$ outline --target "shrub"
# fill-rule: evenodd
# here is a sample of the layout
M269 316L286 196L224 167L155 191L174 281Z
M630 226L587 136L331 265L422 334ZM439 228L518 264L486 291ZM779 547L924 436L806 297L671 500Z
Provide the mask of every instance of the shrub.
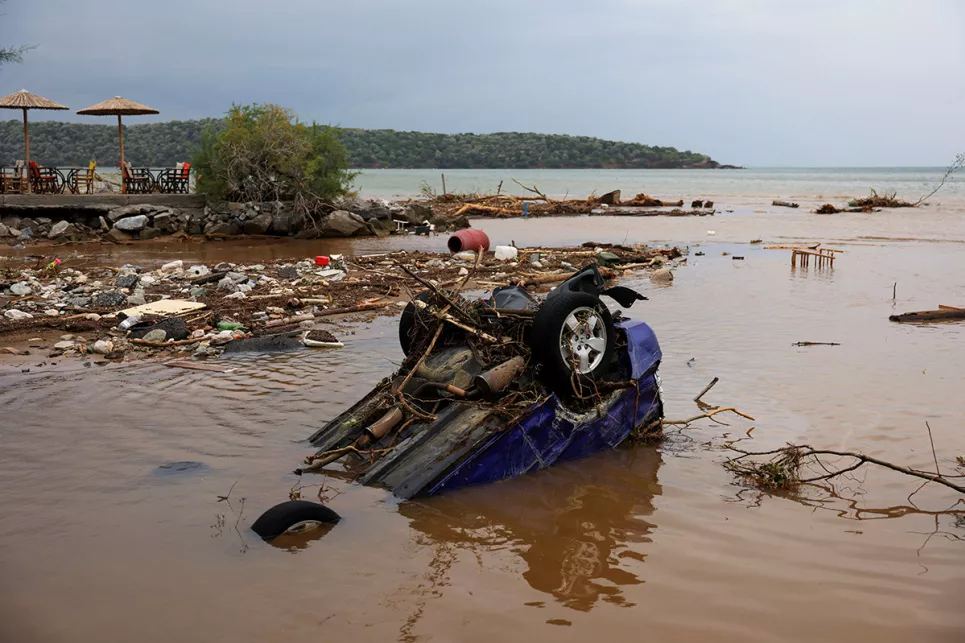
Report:
M339 139L339 129L329 126L307 125L299 121L291 110L272 104L254 104L245 106L232 105L221 128L208 127L202 136L201 149L194 159L198 191L215 201L257 202L282 200L295 202L296 207L314 213L322 204L348 192L356 174L348 169L347 154Z

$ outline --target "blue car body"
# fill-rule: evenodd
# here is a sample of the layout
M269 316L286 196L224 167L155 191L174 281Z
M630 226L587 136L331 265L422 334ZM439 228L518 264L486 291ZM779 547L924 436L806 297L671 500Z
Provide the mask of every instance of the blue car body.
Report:
M549 467L558 462L582 458L602 450L616 448L636 429L644 429L662 420L663 412L658 373L661 351L654 332L646 323L629 320L615 322L620 377L626 385L604 396L592 408L576 411L554 393L528 409L517 418L508 421L489 406L462 401L451 402L433 421L412 425L389 452L373 463L362 463L349 467L359 482L386 487L401 498L433 495L472 485L493 482ZM312 436L309 440L322 452L344 444L346 437L358 432L358 424L352 420L365 413L366 405L372 404L378 388Z

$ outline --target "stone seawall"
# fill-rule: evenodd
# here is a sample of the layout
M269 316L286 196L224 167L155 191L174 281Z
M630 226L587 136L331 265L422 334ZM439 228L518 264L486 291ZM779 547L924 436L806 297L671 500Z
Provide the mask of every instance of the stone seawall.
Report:
M469 226L465 218L455 221L434 216L430 206L415 203L403 204L372 200L347 199L334 206L331 212L311 217L298 212L287 202L206 204L203 197L196 195L0 195L0 241L15 244L43 240L59 241L82 240L103 237L119 242L153 239L177 233L218 237L242 235L266 235L311 238L389 235L401 226L417 226L428 223L440 230Z

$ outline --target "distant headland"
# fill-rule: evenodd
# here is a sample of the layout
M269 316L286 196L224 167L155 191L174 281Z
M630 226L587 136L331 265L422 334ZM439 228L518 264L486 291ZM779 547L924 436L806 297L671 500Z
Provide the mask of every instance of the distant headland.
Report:
M593 137L513 132L485 134L447 134L347 128L341 130L341 139L349 154L350 165L357 168L418 169L743 169L738 166L721 164L704 154L674 148L605 140ZM82 166L94 159L103 167L118 163L117 130L113 125L41 121L31 124L31 156L42 164L58 166ZM168 167L190 159L199 148L202 133L207 127L218 128L222 119L201 119L125 126L126 158L139 166ZM23 157L21 122L0 120L0 166Z

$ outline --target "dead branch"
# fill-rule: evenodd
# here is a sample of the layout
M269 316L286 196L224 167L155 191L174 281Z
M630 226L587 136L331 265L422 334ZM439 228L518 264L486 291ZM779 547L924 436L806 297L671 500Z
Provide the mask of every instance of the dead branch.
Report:
M941 485L965 494L965 486L950 479L964 476L946 476L893 463L857 452L822 449L816 449L809 445L788 445L782 448L756 452L743 450L729 444L724 448L741 454L724 462L725 468L744 479L762 488L790 488L803 484L813 483L837 477L853 471L866 464L872 464ZM849 466L838 469L829 466L819 458L823 455L851 458L855 461ZM807 466L820 466L826 473L806 478L800 474ZM755 460L755 458L767 457L766 461Z
M701 398L715 386L719 381L719 377L714 377L710 383L692 400L695 402L700 402Z
M686 426L700 419L712 418L714 416L720 413L727 412L732 412L748 420L754 421L756 419L732 407L724 407L726 408L721 408L689 418L685 420L663 420L661 425L666 426L682 425Z
M512 178L513 181L522 188L527 191L536 194L540 199L544 200L548 203L552 203L551 199L541 192L538 189L535 184L531 187L525 185L520 182L516 179Z
M947 169L938 186L928 194L920 198L915 202L912 205L916 207L935 194L941 189L953 173L965 167L965 152L957 155L955 160Z

